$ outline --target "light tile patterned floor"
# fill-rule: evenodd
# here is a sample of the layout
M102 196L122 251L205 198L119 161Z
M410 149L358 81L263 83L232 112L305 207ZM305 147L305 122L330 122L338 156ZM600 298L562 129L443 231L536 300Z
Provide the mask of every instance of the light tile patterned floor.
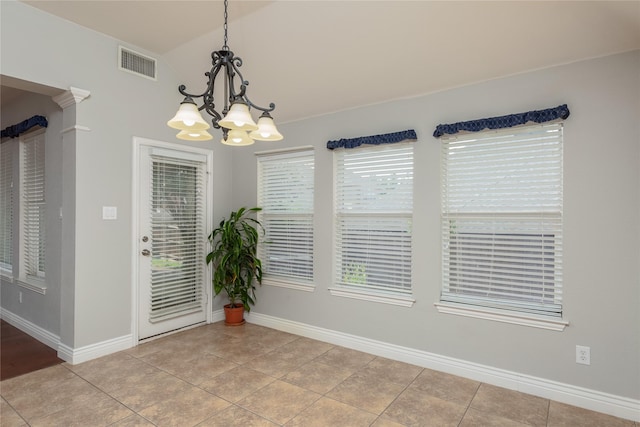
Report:
M0 382L0 423L1 427L20 426L180 426L222 427L237 426L364 426L387 427L410 426L619 426L640 427L636 423L458 377L250 324L231 328L217 323L196 328L152 341L129 350L77 365L63 364Z

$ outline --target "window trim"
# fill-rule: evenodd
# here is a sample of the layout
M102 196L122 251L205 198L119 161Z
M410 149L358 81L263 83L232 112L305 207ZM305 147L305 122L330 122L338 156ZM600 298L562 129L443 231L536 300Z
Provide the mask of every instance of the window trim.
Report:
M46 294L47 287L44 280L35 279L35 278L30 277L26 279L22 278L23 279L15 279L14 283L22 288L27 289L39 294L44 295Z
M263 275L262 284L263 285L290 289L309 292L315 292L315 287L313 282L299 281L293 278L289 278L284 276L267 276Z
M342 297L366 301L382 303L410 308L412 307L416 300L411 296L402 296L389 293L385 293L373 291L364 291L334 286L333 286L328 288L331 295L333 296Z
M538 315L502 309L497 309L461 303L445 302L439 302L433 303L439 313L449 314L513 324L557 331L562 331L569 325L568 321L561 318Z

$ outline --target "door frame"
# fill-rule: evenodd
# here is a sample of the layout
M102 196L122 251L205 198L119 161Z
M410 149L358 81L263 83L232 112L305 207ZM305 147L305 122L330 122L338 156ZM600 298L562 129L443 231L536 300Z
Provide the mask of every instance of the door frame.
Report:
M139 274L138 255L141 249L139 236L140 232L139 216L140 212L140 205L139 198L140 190L139 173L140 151L143 146L150 147L155 147L198 154L206 156L206 175L205 208L206 230L211 230L213 223L213 176L212 172L213 158L213 150L194 147L133 136L132 173L132 190L131 245L132 249L131 256L131 316L132 346L136 347L139 343L138 317L139 313ZM205 282L204 287L206 319L207 324L212 323L212 304L211 275L210 269L206 268L204 278Z

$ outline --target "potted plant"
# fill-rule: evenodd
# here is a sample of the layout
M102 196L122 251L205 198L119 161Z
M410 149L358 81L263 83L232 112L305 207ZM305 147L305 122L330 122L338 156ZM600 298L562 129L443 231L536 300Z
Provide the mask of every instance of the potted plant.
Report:
M255 304L255 283L262 284L262 265L257 256L257 249L260 233L265 234L261 222L248 216L262 209L257 207L249 209L243 207L231 213L228 219L223 219L217 228L212 231L209 237L212 250L206 257L207 264L213 264L213 275L212 282L215 296L224 290L229 299L229 304L225 305L225 324L230 325L244 324L244 311L250 312L251 305Z

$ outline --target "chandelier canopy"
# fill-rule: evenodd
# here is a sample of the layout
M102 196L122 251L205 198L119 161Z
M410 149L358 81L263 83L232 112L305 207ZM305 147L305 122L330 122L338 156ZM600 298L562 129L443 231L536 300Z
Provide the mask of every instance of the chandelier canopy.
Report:
M270 112L275 109L275 103L270 103L268 108L261 107L251 102L246 93L249 82L245 80L239 70L243 63L241 57L235 57L227 44L228 1L224 0L224 44L221 50L211 52L212 62L212 67L210 71L204 73L208 80L207 86L204 92L200 94L187 93L185 85L179 85L178 89L181 94L185 96L175 116L167 122L169 127L180 130L176 137L183 140L200 141L209 140L213 138L207 131L211 126L201 115L199 111L204 110L212 117L211 124L215 129L222 129L223 137L221 142L228 145L237 146L254 144L254 140L275 141L283 139L276 127ZM218 75L222 76L222 84L224 92L223 109L219 113L215 107L214 91ZM250 112L251 107L262 112L256 124ZM198 106L194 99L202 98L202 105Z

